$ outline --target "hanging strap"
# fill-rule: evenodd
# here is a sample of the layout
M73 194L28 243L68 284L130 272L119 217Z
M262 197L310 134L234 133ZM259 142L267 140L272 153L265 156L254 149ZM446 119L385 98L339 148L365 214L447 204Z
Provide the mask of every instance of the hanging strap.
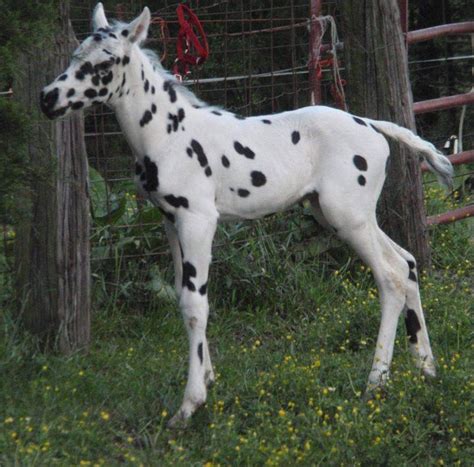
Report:
M206 36L202 26L198 18L192 10L184 4L180 4L177 8L176 11L180 27L177 39L177 57L173 69L175 76L180 80L186 75L190 73L190 66L200 65L208 58L209 52L209 48Z

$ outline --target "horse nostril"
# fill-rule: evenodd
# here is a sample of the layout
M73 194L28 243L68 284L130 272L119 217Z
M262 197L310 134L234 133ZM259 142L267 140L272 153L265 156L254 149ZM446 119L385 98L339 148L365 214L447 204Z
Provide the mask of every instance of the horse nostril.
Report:
M49 109L53 108L57 101L59 96L59 90L58 88L54 88L54 89L46 94L45 95L43 91L40 96L42 107L42 108Z

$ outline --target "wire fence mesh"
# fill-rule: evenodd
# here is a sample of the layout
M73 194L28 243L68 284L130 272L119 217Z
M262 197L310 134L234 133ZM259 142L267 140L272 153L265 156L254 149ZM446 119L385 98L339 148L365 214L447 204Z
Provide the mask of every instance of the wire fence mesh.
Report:
M187 3L199 17L209 41L210 56L203 66L193 68L185 83L202 99L214 105L222 106L244 116L281 112L310 104L310 83L308 73L310 4L309 0L192 0ZM90 191L94 226L92 234L92 258L94 275L110 267L115 271L128 267L133 263L139 266L169 254L160 223L160 214L135 195L135 189L132 178L134 160L112 111L104 106L98 106L85 114L86 141L91 171ZM417 44L409 49L417 55L411 60L410 69L415 98L419 94L426 95L426 87L436 97L445 92L451 93L464 92L472 85L469 62L472 58L468 37L452 39L443 56L434 56L427 44ZM150 7L155 22L150 30L147 46L157 51L163 59L163 66L170 70L174 62L178 23L175 8L181 3L173 1L128 0L120 3L104 1L108 17L126 21L135 17L145 5ZM460 108L437 114L419 116L418 121L422 136L426 136L441 148L450 135L457 132ZM255 230L241 224L225 233L219 233L216 243L217 248L231 241L237 244L245 244L245 236L257 231L262 235L282 236L291 235L295 226L284 213L280 220L262 233L258 223ZM71 20L79 41L90 35L91 14L96 0L78 0L71 4ZM326 105L335 105L330 89L332 78L331 68L323 69L322 82L322 102ZM324 1L321 14L334 16L343 41L342 21L337 1ZM472 148L474 129L467 125L464 134L464 150ZM445 135L431 130L438 127L440 119L448 130ZM466 166L458 177L462 179L473 173ZM343 54L339 54L339 66L344 79ZM118 288L121 276L115 275L112 281ZM466 122L472 121L472 108L466 116ZM445 75L454 76L458 77L450 81ZM323 43L331 38L326 34Z
M196 0L187 3L199 17L209 41L210 57L203 66L193 68L186 84L200 97L211 104L222 106L242 115L253 115L279 112L310 105L310 86L308 77L309 27L310 6L308 0L271 0L260 2L245 0L236 1ZM112 112L105 107L99 107L86 117L86 138L91 167L97 171L96 184L100 185L97 201L104 205L95 216L107 221L125 196L127 212L115 223L108 223L106 230L96 223L93 239L95 248L94 262L116 260L111 243L122 240L126 243L132 240L137 246L147 242L147 248L124 248L121 253L129 259L166 254L167 248L161 233L155 229L157 217L149 214L141 216L145 203L133 195L134 189L131 179L133 160ZM131 19L140 12L145 3L151 8L154 19L161 21L152 28L146 45L162 55L164 68L171 69L175 56L175 46L179 26L176 14L177 2L146 2L130 0L107 10L108 15L125 21ZM82 2L73 7L73 24L80 40L89 34L91 2ZM444 61L426 64L419 60L411 64L415 90L426 71L426 66L443 71L450 65L465 71L466 63L462 61L451 63ZM332 78L330 69L325 69L321 84L324 105L334 105L330 90ZM337 24L341 24L337 1L324 1L321 14L334 16ZM439 148L450 135L431 135L428 127L427 131ZM465 136L465 146L472 142L472 133ZM158 242L150 242L150 233L157 236ZM428 126L425 119L421 119L421 127ZM444 80L440 76L437 88ZM222 239L217 245L226 243Z
M244 116L279 112L309 105L310 97L308 74L309 32L309 4L307 0L271 0L262 2L242 1L196 1L187 3L197 15L207 35L210 51L209 60L202 66L193 68L190 76L186 80L186 85L202 99L211 104L224 107ZM105 107L97 107L86 115L86 140L91 170L91 196L94 219L92 262L99 271L103 262L139 261L148 256L154 259L167 254L167 248L161 228L156 228L160 217L158 212L152 214L143 200L136 197L131 177L134 163L130 152L112 112ZM155 20L146 45L163 57L163 66L170 70L174 62L178 24L175 9L179 3L163 2L154 10L154 2L146 2ZM90 1L75 4L72 10L72 22L80 41L90 33ZM126 21L138 14L145 2L129 1L106 10L108 16ZM332 104L330 91L331 71L324 70L321 86L325 102ZM337 15L336 2L325 2L324 14ZM227 242L224 234L216 242L217 248ZM114 217L113 212L118 212L120 216ZM273 231L272 236L281 234Z

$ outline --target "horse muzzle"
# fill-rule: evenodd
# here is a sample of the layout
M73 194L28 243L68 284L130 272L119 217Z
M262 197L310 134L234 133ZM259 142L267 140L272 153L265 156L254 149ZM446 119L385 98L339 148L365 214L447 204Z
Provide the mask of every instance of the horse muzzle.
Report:
M45 93L44 90L40 93L40 107L42 111L48 118L52 120L61 116L65 114L69 106L66 106L55 109L59 96L59 90L57 87L52 90Z

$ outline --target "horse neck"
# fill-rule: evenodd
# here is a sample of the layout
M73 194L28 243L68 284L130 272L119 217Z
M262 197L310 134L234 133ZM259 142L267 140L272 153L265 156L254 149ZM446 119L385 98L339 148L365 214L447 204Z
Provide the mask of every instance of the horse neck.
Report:
M148 154L152 151L159 151L159 146L164 143L167 137L166 129L168 114L177 112L177 104L172 101L172 94L177 91L169 91L169 77L159 68L153 65L148 57L136 46L130 54L130 63L122 70L126 75L126 82L112 106L115 111L123 132L136 155ZM179 106L187 109L193 107L180 95ZM124 79L122 73L120 80Z

